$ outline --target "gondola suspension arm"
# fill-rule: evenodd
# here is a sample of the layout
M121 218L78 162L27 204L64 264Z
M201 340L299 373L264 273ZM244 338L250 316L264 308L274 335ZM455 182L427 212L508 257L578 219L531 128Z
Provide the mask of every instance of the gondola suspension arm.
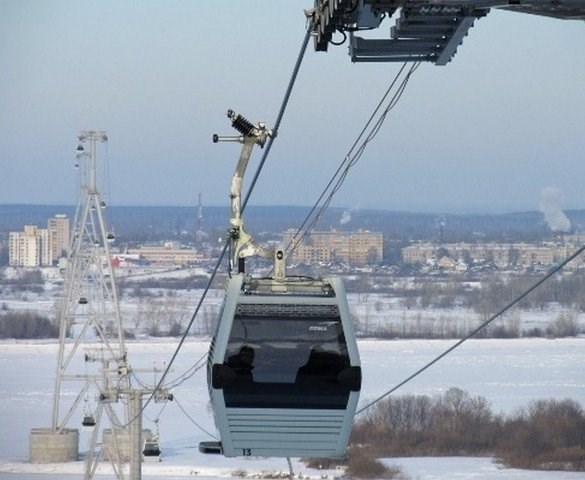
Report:
M246 257L257 256L269 259L275 258L275 251L264 247L256 243L252 237L245 229L242 215L241 194L243 181L252 151L255 145L264 146L268 138L274 136L273 131L267 128L264 123L253 124L240 114L236 114L233 110L228 110L227 115L232 122L232 126L240 132L240 136L213 136L213 142L234 141L243 144L239 159L231 183L230 193L231 205L231 214L230 221L231 227L229 231L231 252L230 261L230 271L237 267L238 273L244 273L244 261Z

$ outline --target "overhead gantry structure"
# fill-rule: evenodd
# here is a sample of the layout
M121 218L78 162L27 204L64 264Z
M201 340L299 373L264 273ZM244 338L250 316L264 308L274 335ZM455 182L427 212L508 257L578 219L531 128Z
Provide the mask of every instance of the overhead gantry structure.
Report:
M340 45L349 39L349 54L353 62L411 62L424 61L445 66L453 57L476 20L487 15L492 8L533 14L561 19L585 20L585 0L446 0L428 1L406 0L315 0L315 7L305 13L312 18L315 51L327 51L330 44ZM389 38L364 38L359 32L378 29L386 18L396 20L391 28Z

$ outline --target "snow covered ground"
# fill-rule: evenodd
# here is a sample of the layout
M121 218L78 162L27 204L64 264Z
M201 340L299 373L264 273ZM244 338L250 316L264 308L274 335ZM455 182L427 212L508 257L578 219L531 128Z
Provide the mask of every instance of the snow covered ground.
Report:
M490 401L495 412L509 412L536 399L549 398L571 398L585 405L585 338L561 339L471 340L400 390L395 394L439 394L452 387L464 389L472 395L482 395ZM55 342L0 342L0 480L63 479L82 478L83 461L60 464L41 465L28 463L28 436L32 427L50 427L52 395L58 346ZM200 454L197 449L198 442L211 439L201 428L211 433L215 432L208 404L204 368L172 390L176 400L167 404L150 404L145 411L144 428L155 429L154 419L159 418L163 462L144 464L143 477L169 480L189 477L205 480L231 477L237 470L250 475L264 471L289 471L284 459L228 459ZM455 342L442 340L379 341L369 340L360 342L364 376L362 404L388 390ZM398 458L386 460L388 464L400 466L414 480L448 480L459 479L490 480L575 480L584 478L582 473L542 472L503 469L488 458ZM164 342L136 342L128 344L130 364L136 369L162 368L174 351L176 343ZM208 346L207 340L191 340L184 345L173 366L170 379L177 378L206 353ZM295 473L320 480L322 472L309 470L299 462L294 462ZM81 430L80 449L82 456L87 449L90 431ZM98 478L110 480L109 465L105 463ZM143 381L151 384L155 381L154 374L140 374ZM339 476L340 472L324 472L329 478ZM75 393L73 384L68 392L72 397Z
M450 308L439 308L414 306L406 307L404 298L377 293L359 294L348 294L348 304L358 332L365 336L400 336L404 338L429 337L433 335L437 338L461 337L487 319L472 308L459 306ZM184 290L170 290L162 288L142 288L136 283L120 298L120 310L125 330L139 335L146 334L157 323L161 332L168 332L170 323L178 322L184 329L203 293L202 289ZM520 333L537 329L543 332L561 317L570 318L581 331L585 331L585 312L565 308L552 302L543 309L514 309L495 321L492 326L506 327L512 332ZM44 293L19 292L4 292L0 307L12 311L32 311L54 319L57 315L58 303L63 296L62 286L47 280ZM203 302L196 321L190 331L197 335L210 334L213 330L223 298L223 289L211 289ZM175 279L186 271L179 270L168 273ZM161 280L163 274L153 274L151 279ZM140 295L133 291L136 286Z

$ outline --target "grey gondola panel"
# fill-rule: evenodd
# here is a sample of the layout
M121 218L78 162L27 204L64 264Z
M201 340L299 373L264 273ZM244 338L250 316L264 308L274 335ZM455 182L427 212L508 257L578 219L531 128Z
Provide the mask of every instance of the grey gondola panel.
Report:
M222 442L218 445L203 441L201 451L221 453L226 456L309 457L344 458L361 386L361 370L358 350L350 319L344 287L340 279L335 277L317 280L274 282L271 289L254 289L254 280L239 273L229 280L216 334L211 344L208 365L208 383L215 422ZM247 349L254 350L253 368L246 371L245 364L235 362L240 353L251 354ZM324 290L309 291L313 284L324 286Z

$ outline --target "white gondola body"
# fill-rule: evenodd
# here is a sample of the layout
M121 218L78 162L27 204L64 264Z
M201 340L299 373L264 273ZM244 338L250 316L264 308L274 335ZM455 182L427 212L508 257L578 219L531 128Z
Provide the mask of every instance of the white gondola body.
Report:
M225 456L307 457L344 458L357 405L361 380L361 370L358 350L350 319L344 288L340 278L332 277L317 281L300 280L268 283L270 289L254 289L254 280L239 273L229 279L217 329L211 344L208 365L208 382L212 407L221 442L220 451ZM228 364L238 350L249 346L254 349L254 364L250 379L242 380ZM308 369L313 357L324 360L329 373L311 375ZM313 283L326 286L325 291L310 291Z

